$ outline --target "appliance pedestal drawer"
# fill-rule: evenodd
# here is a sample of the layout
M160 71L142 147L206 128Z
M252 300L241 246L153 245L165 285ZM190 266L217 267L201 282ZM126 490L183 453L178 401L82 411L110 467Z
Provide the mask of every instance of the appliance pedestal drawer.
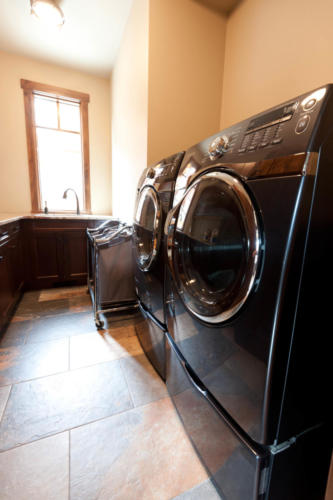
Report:
M264 500L269 471L268 455L263 448L248 443L235 423L229 422L222 409L215 409L209 394L191 369L169 336L166 333L167 377L167 387L177 411L197 453L208 471L212 480L223 500Z
M164 381L165 379L165 330L158 323L156 319L151 316L141 303L138 304L142 315L142 319L135 326L137 336L146 355L153 366Z

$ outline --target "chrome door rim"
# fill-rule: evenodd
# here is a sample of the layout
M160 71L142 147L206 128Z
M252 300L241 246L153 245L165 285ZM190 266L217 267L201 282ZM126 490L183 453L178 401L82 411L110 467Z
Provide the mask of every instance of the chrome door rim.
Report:
M139 204L143 191L149 191L153 201L155 212L154 218L153 237L153 249L149 258L143 266L136 257L137 264L142 271L148 271L152 265L158 253L160 245L161 235L161 213L160 202L157 194L155 190L152 186L144 186L140 192L138 199L138 204ZM139 221L135 220L135 224ZM137 242L134 243L137 244Z
M237 300L234 301L229 308L222 312L213 316L200 314L189 304L183 300L185 307L196 317L208 323L215 324L221 323L230 319L237 313L246 301L254 285L258 271L259 259L259 254L261 246L261 239L256 211L252 201L246 189L238 178L226 172L216 170L202 175L189 186L177 207L174 214L172 233L168 246L169 256L173 276L176 284L178 280L175 273L174 253L176 249L174 242L176 231L180 221L185 221L186 215L183 204L191 191L201 182L205 179L213 178L226 184L232 189L238 198L243 211L243 218L246 228L248 247L249 262L250 270L246 274L246 278L240 289L240 293L237 296ZM184 292L177 287L181 298ZM183 208L185 213L181 213Z

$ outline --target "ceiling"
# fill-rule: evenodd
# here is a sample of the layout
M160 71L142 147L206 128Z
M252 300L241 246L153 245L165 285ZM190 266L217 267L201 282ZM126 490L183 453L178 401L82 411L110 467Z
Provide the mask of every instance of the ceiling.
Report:
M217 12L218 12L223 15L228 15L240 4L242 0L194 0L196 1Z
M51 28L44 25L30 14L30 0L0 0L0 50L17 53L45 61L103 76L108 77L112 69L130 11L133 0L57 0L65 15L65 25L60 28ZM224 15L228 15L242 0L194 0Z
M123 32L133 0L62 0L58 2L64 13L66 22L62 28L51 28L45 26L30 14L30 0L0 0L0 50L17 53L49 62L93 73L102 76L109 76L118 50Z

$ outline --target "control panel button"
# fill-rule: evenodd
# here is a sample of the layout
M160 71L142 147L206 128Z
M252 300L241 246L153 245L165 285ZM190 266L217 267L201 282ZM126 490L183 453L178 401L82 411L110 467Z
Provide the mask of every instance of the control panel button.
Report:
M155 177L155 172L154 168L151 167L148 171L147 174L147 178L152 179Z
M276 145L282 142L283 138L283 132L285 125L284 123L280 123L277 127L274 134L272 138L271 144L274 145Z
M317 102L318 101L314 98L312 98L303 104L303 109L307 111L313 109L315 106Z
M264 131L263 135L260 142L258 146L260 148L264 148L271 144L272 139L276 136L278 126L274 125L276 126L271 126L266 128Z
M263 132L262 130L254 133L254 136L251 145L252 148L256 149L263 136Z
M265 141L260 143L259 142L258 148L264 148L269 145L269 142Z
M294 112L297 107L297 102L295 102L290 104L286 106L285 106L283 114L283 116L290 116L290 118L291 118Z
M255 133L252 133L248 135L249 140L247 146L247 151L254 151L256 149L255 138Z
M304 115L299 119L295 129L295 131L298 135L299 134L303 133L307 128L310 121L310 115Z
M216 138L215 138L210 145L209 150L209 156L211 160L215 159L223 155L227 150L229 146L229 141L228 137L224 136L220 136Z
M247 134L248 135L245 135L242 141L240 149L242 150L241 152L247 151L246 150L249 144L251 139L251 135Z

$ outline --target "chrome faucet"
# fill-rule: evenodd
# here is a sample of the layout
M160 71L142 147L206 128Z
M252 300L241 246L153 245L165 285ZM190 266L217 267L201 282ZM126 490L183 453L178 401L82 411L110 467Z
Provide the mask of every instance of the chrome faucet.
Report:
M67 188L69 189L66 189L63 195L63 199L67 199L67 193L68 191L72 191L74 194L76 198L76 212L78 216L80 214L79 201L76 191L72 188Z

